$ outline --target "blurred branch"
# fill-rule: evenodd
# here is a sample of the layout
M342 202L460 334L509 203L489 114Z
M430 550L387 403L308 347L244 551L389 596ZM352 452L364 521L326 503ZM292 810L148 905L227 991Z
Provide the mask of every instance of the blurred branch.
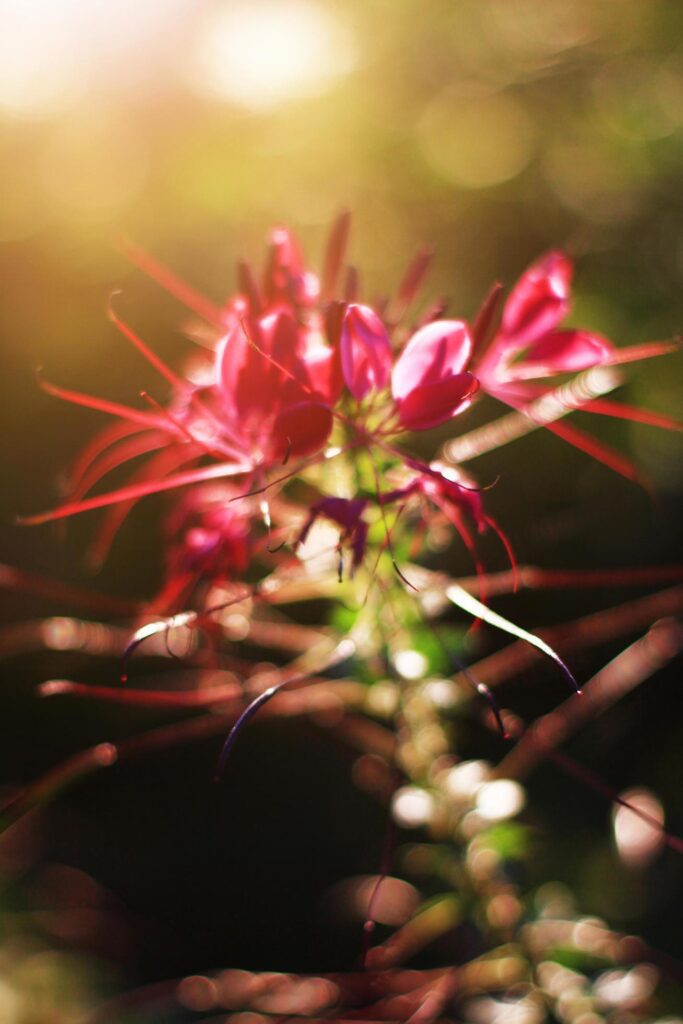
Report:
M589 615L558 626L537 630L535 634L554 647L570 646L574 653L608 642L650 626L652 622L662 617L680 614L683 610L683 586L678 586ZM482 659L470 667L469 671L478 679L490 686L495 686L525 671L543 656L533 648L519 640L499 651Z
M239 706L224 713L206 714L194 719L154 729L117 743L102 743L68 758L35 781L25 786L0 808L0 834L34 808L54 799L72 785L100 769L128 759L189 742L224 734L239 717L243 707L241 700ZM372 723L373 728L367 730L365 721L346 715L346 710L363 705L367 687L357 683L325 681L297 690L278 694L271 704L262 709L260 718L291 718L312 715L318 725L339 731L341 737L361 749L384 755L393 747L393 734Z
M444 448L444 454L449 463L458 464L471 460L565 417L586 403L612 391L623 383L623 373L611 367L595 367L579 374L570 382L544 394L528 404L523 412L515 411L447 442Z
M588 721L600 714L674 658L683 650L683 626L676 621L666 620L655 623L644 636L630 645L603 668L585 686L581 698L567 700L537 721L527 730L511 752L505 756L495 772L499 777L524 778L530 774L550 751L559 746Z
M10 656L37 651L71 651L104 657L120 657L130 636L130 629L123 627L118 627L71 617L56 616L48 618L18 623L0 629L0 656Z
M367 965L369 969L384 969L395 966L408 959L438 937L456 927L461 918L461 906L455 896L447 896L432 903L418 912L411 920L401 927L385 942L370 949L367 955Z
M545 569L530 565L518 565L515 573L511 570L485 574L483 579L477 576L458 578L457 583L464 589L478 593L484 583L489 597L508 594L521 590L554 590L642 586L654 585L683 580L683 565L666 565L604 570L578 569Z
M63 583L40 574L32 573L0 562L0 588L27 593L52 601L65 602L74 607L83 608L101 615L128 616L136 614L140 609L140 603L129 599L119 598L81 587Z

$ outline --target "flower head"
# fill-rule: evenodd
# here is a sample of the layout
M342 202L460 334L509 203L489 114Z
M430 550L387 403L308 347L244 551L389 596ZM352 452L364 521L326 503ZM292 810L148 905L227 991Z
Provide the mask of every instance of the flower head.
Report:
M107 507L98 547L102 556L128 512L144 495L193 487L174 513L178 531L170 540L169 571L177 579L204 564L212 577L242 571L251 552L247 526L255 511L248 502L235 511L232 504L254 493L272 492L328 456L345 453L356 488L340 497L324 493L329 478L320 470L314 484L320 492L292 517L300 544L319 517L340 527L340 545L351 545L353 569L363 562L374 504L376 522L383 521L388 551L394 559L386 507L395 502L400 512L408 500L447 519L476 558L474 535L491 527L506 539L485 511L481 493L464 481L456 465L451 475L397 447L402 435L442 426L462 414L483 391L531 417L534 399L545 398L549 379L668 350L666 342L619 351L598 333L560 326L570 309L571 261L563 252L552 251L528 268L506 298L498 328L488 340L496 303L490 300L471 329L463 319L443 318L443 306L424 314L416 325L405 324L430 261L423 249L410 266L394 298L379 310L359 300L355 268L344 269L349 217L343 213L332 228L320 279L305 266L298 242L289 230L279 226L270 231L265 266L258 276L246 262L238 265L238 293L218 308L140 250L129 250L134 260L187 305L209 321L216 332L200 376L176 374L111 310L114 324L171 386L166 405L144 394L149 409L137 409L42 383L47 390L65 399L114 415L118 421L102 432L77 460L71 494L60 508L28 520L38 522ZM565 425L543 424L613 466L623 465L596 443ZM108 473L139 459L129 482L117 490L93 496L89 493ZM590 409L676 426L643 411L592 402ZM392 491L383 490L383 480L397 476L403 485ZM234 492L214 483L232 477L241 479Z
M503 399L525 394L524 382L546 378L565 373L575 373L608 362L614 351L612 344L597 333L578 329L558 329L570 310L570 289L573 272L572 263L564 252L554 251L544 256L527 269L510 293L503 309L500 327L488 348L475 365L483 390Z

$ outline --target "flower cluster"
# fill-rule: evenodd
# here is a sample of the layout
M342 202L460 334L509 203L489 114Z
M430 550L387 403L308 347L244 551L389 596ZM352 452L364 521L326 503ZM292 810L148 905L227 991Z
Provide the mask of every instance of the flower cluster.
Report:
M94 550L102 558L128 511L146 494L184 489L169 518L168 579L163 605L184 599L200 579L240 578L253 558L271 551L272 523L295 551L307 538L317 520L325 519L339 531L339 549L351 547L351 573L363 565L374 522L384 527L379 546L394 554L387 515L406 522L406 508L422 522L436 513L459 532L481 572L474 536L491 527L500 535L512 559L506 539L485 510L481 492L457 463L421 461L410 450L410 436L459 418L480 396L488 394L516 410L520 417L531 417L539 398L556 393L558 375L563 382L589 370L664 352L671 346L658 343L621 350L594 331L560 327L570 309L572 265L566 253L550 252L527 269L503 303L499 284L493 288L473 321L445 318L439 306L409 324L429 262L422 251L408 269L395 298L379 309L358 300L358 273L344 265L349 221L344 213L333 226L320 278L306 267L295 237L283 226L271 230L266 261L260 279L244 262L238 266L239 292L221 307L214 307L141 250L130 247L130 255L147 272L210 321L215 335L208 352L202 349L201 368L182 376L172 371L112 309L110 315L118 328L158 370L172 389L166 406L143 394L149 408L140 410L42 383L59 397L112 414L116 418L84 451L73 467L71 492L61 507L28 520L39 522L97 508L108 508ZM127 485L109 493L88 494L109 472L146 455ZM326 462L348 455L343 486L330 493L330 474L323 472ZM578 406L634 417L629 407L603 406L589 392ZM259 521L266 523L268 538L258 540ZM588 447L599 457L605 452L595 442ZM291 488L305 484L293 498Z

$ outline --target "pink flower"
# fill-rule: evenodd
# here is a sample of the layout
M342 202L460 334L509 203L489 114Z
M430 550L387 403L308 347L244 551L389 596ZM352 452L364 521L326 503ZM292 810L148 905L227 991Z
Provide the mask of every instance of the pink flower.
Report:
M615 352L611 343L597 333L576 329L558 330L559 326L570 310L570 289L573 267L568 257L558 250L547 254L527 269L510 293L503 309L501 325L492 342L477 363L476 371L483 389L504 399L525 393L524 382L584 370L608 362Z
M326 442L332 427L332 407L337 397L339 388L333 367L335 352L300 326L287 310L235 324L220 344L216 354L216 410L222 421L243 450L259 464L282 461L289 455L307 455L319 450Z
M384 390L390 385L396 415L401 428L408 430L424 430L445 422L467 407L478 387L477 379L463 368L471 356L472 344L467 326L463 321L451 320L435 321L420 328L410 338L393 366L392 349L388 331L376 313L368 306L352 304L346 308L340 339L341 363L345 382L353 397L359 400Z
M126 515L140 498L158 492L234 476L245 477L245 490L263 480L263 473L293 457L313 455L325 445L333 425L333 407L343 387L338 349L325 342L325 315L314 307L319 293L318 279L304 268L296 239L283 227L271 231L269 253L260 287L247 263L238 267L240 293L219 309L152 258L131 246L128 253L161 284L222 332L209 359L202 362L200 384L174 373L111 308L112 322L171 386L171 398L165 406L145 393L150 410L141 410L41 382L46 391L68 401L113 415L120 421L102 430L75 463L71 492L62 506L26 521L41 522L103 507L109 507L94 552L100 562ZM145 454L149 460L137 468L126 486L92 497L86 495L108 473ZM202 465L209 456L212 465Z
M423 249L409 267L396 295L380 314L358 300L358 273L344 262L350 217L343 213L332 227L320 280L305 267L296 238L280 226L270 231L268 255L260 277L245 262L238 265L238 294L219 307L142 251L128 245L127 252L136 263L211 326L200 334L209 343L201 378L177 375L111 310L117 328L158 372L172 395L165 405L145 393L149 408L139 409L42 383L46 390L68 401L112 415L117 420L92 441L75 463L71 492L61 507L23 520L35 524L102 507L107 510L95 553L101 560L128 511L145 495L239 476L241 494L281 484L286 477L278 468L290 459L315 457L326 446L336 419L343 425L343 441L351 449L375 449L383 458L411 460L388 443L398 432L426 430L443 424L468 408L479 388L531 416L530 403L548 390L546 379L613 362L625 362L669 351L672 344L659 342L618 350L597 333L559 327L569 310L572 264L562 252L551 252L527 269L508 297L497 332L485 345L496 302L486 303L471 332L464 320L442 319L443 303L433 307L411 331L402 326L424 280L430 256ZM462 514L482 528L476 501L456 484L440 482L422 470L421 495L444 512ZM362 509L325 498L313 511L338 523L358 559L365 542ZM627 475L635 475L628 463L569 424L551 422L543 425ZM586 400L579 408L679 429L672 420L602 400ZM139 460L128 483L112 491L91 495L102 478L135 460ZM376 465L378 504L383 504Z
M241 502L233 500L240 494L235 487L219 483L203 485L186 492L172 508L165 524L166 543L165 547L166 579L163 589L151 603L157 613L164 613L186 600L200 579L209 578L213 583L240 579L248 567L254 548L250 510Z

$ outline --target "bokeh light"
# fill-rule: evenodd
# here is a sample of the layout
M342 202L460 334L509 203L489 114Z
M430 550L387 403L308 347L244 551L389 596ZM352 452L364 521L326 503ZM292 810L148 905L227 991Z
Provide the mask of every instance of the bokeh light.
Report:
M182 29L184 17L190 14L193 5L186 0L120 0L114 5L84 0L3 0L0 40L0 108L19 118L48 118L89 97L94 92L138 88L145 82L148 89L155 75L167 62L170 43Z
M240 1L221 5L210 11L199 35L191 62L191 80L195 87L209 96L226 100L258 110L275 106L290 99L310 94L325 87L338 76L349 72L353 68L354 54L351 36L344 23L325 6L312 0L264 0L257 2Z
M515 780L499 779L484 784L477 792L476 805L477 812L488 821L500 821L514 816L520 812L527 800L523 788Z
M664 844L664 835L661 829L664 823L664 811L661 803L654 793L644 788L633 788L619 795L626 804L616 806L613 815L614 838L619 856L626 865L633 868L643 868L658 855ZM644 817L633 811L631 807L636 808Z
M418 828L424 826L430 821L435 809L435 801L431 793L426 790L411 786L405 786L399 788L394 795L392 802L392 811L395 821L403 828Z
M454 185L469 189L481 189L497 185L517 177L533 157L534 127L523 106L508 95L501 93L481 94L481 89L474 84L469 88L460 88L437 97L424 113L419 127L424 157L444 179Z

